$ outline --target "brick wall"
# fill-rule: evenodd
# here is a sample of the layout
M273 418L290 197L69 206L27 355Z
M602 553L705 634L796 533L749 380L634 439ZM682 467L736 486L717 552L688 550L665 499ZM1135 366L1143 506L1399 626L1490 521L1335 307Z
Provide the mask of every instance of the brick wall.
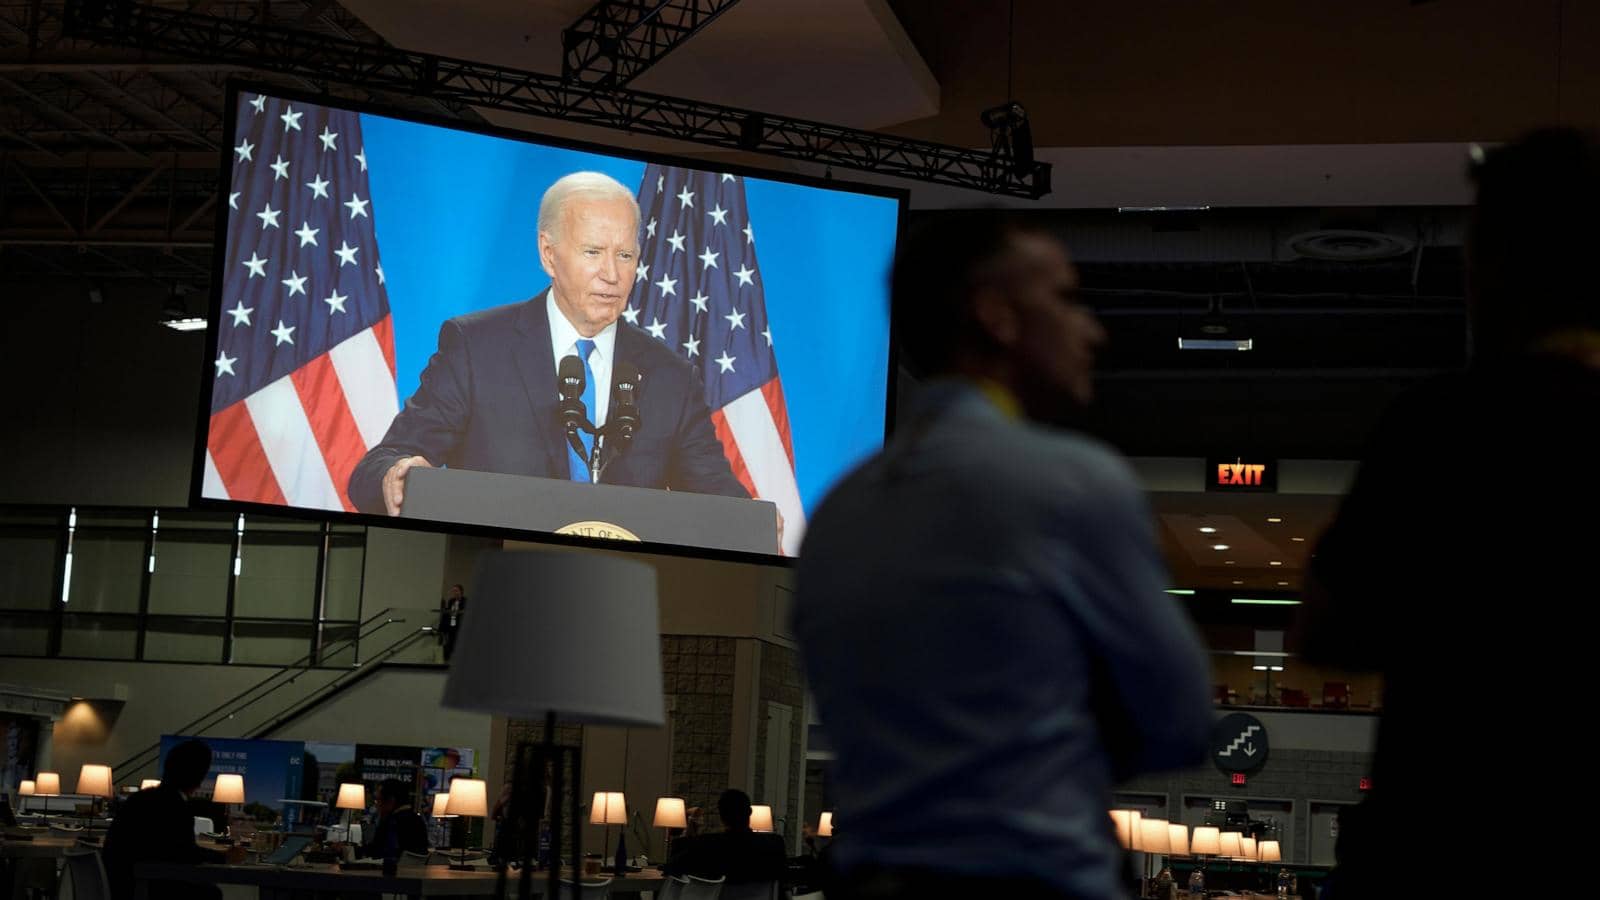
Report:
M718 795L729 786L736 639L728 637L663 635L663 673L671 726L671 783L673 791L684 798L688 807L700 806L707 814L706 823L716 823L715 808Z

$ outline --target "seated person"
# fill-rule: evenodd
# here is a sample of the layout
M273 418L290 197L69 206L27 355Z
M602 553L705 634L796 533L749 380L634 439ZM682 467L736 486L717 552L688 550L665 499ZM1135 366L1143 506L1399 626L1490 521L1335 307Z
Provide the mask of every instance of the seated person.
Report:
M675 840L671 859L661 868L668 875L692 875L704 878L725 877L729 883L782 881L787 867L787 857L783 839L775 834L753 832L750 828L751 804L748 794L736 789L729 789L719 797L718 810L725 831Z
M135 866L151 862L198 864L242 861L244 848L234 848L229 854L197 846L189 797L203 782L210 769L211 751L202 740L189 740L175 746L165 758L160 786L140 791L123 803L105 838L102 856L114 900L131 900L135 894ZM216 900L222 896L218 888L211 885L157 882L150 886L149 896L185 900Z
M371 834L371 840L360 848L359 855L366 857L397 858L404 852L427 854L430 847L425 823L412 807L412 792L409 785L397 779L386 779L379 786L374 800L379 819Z

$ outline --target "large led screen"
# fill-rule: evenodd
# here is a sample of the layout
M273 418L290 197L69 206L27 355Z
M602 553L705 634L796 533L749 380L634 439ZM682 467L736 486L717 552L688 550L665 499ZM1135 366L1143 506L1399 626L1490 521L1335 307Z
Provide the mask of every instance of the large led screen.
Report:
M203 445L195 454L198 499L407 520L637 539L659 545L792 555L826 488L883 442L890 366L886 285L904 194L859 186L758 176L745 170L566 144L525 134L451 127L245 89L235 90L225 218L212 311Z

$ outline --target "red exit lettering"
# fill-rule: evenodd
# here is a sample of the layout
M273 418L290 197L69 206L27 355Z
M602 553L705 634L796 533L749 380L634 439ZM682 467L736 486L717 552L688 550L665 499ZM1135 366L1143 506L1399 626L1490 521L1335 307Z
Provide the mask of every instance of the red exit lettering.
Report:
M1262 464L1223 463L1217 466L1217 485L1262 486L1266 465Z

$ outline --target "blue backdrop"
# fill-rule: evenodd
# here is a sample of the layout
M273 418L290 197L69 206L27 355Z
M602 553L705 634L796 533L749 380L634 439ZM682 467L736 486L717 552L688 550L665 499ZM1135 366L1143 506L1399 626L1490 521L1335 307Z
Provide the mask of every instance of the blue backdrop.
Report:
M402 403L415 391L443 320L466 312L526 299L543 290L549 281L537 261L536 218L540 195L557 177L578 170L602 171L636 190L645 166L640 162L366 115L362 125L379 251L394 319L398 391ZM888 372L887 276L897 228L896 200L751 178L744 182L773 339L789 411L800 495L809 516L829 485L882 444Z

